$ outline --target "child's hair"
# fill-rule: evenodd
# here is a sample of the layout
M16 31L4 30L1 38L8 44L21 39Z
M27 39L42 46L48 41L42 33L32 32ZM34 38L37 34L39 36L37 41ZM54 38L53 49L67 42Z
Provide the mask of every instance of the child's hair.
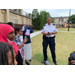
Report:
M19 31L23 28L19 27L16 27L18 28L15 28L15 36L17 34L16 31L20 32Z
M13 27L13 23L12 22L8 22L7 24Z
M70 53L68 60L68 65L72 65L71 61L74 60L75 60L75 51L72 51L74 52ZM74 65L75 65L75 64L74 63Z
M12 46L6 43L2 42L0 42L0 65L6 65L5 62L7 63L8 66L9 65L8 61L8 57L7 54L10 50L12 53L12 57L13 63L14 65L14 60L13 47Z

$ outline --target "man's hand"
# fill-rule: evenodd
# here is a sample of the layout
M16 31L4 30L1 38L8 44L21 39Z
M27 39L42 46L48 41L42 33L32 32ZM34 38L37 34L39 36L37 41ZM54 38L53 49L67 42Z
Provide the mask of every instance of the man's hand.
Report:
M56 32L49 32L50 35L58 33Z
M46 33L44 34L48 36L50 34Z
M48 35L50 34L42 32L42 34L49 36Z
M49 32L49 35L52 35L52 32Z

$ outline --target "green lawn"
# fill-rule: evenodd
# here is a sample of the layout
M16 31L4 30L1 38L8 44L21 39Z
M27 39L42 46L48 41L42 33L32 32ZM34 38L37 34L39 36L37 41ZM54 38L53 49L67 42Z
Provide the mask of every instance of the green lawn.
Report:
M59 31L68 31L68 28L58 28ZM75 31L75 28L69 28L69 31Z
M40 31L38 30L34 30L34 32Z
M67 65L68 63L68 58L69 54L75 50L75 33L63 32L58 32L56 35L55 41L56 43L56 58L59 65ZM35 37L31 38L32 44L31 42L32 52L32 60L31 65L45 65L40 62L43 60L43 56L42 43L42 34L38 34L40 35L34 36ZM49 61L51 65L55 65L54 64L52 60L51 53L49 49L49 48L48 46L47 53L48 57L48 61ZM67 28L58 28L59 31L66 31L69 29ZM70 28L70 31L75 31L75 29L74 28Z

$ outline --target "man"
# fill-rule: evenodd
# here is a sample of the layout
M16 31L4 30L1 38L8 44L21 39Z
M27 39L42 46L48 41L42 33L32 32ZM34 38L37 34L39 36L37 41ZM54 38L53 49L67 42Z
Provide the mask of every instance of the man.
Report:
M47 23L43 28L41 31L41 32L43 35L43 44L42 42L43 46L43 50L44 60L43 59L42 63L49 64L49 62L47 60L47 47L49 43L49 47L51 51L53 61L55 65L57 65L55 51L55 38L54 40L55 36L54 34L56 34L58 30L57 29L51 22L52 21L50 17L47 18Z

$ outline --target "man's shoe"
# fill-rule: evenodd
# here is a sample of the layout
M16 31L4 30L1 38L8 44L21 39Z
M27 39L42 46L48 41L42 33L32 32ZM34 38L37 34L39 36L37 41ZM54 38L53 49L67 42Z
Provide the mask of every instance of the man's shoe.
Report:
M47 61L44 61L45 66L46 65L50 65L50 63L46 60Z
M44 63L46 61L44 60L41 62Z

